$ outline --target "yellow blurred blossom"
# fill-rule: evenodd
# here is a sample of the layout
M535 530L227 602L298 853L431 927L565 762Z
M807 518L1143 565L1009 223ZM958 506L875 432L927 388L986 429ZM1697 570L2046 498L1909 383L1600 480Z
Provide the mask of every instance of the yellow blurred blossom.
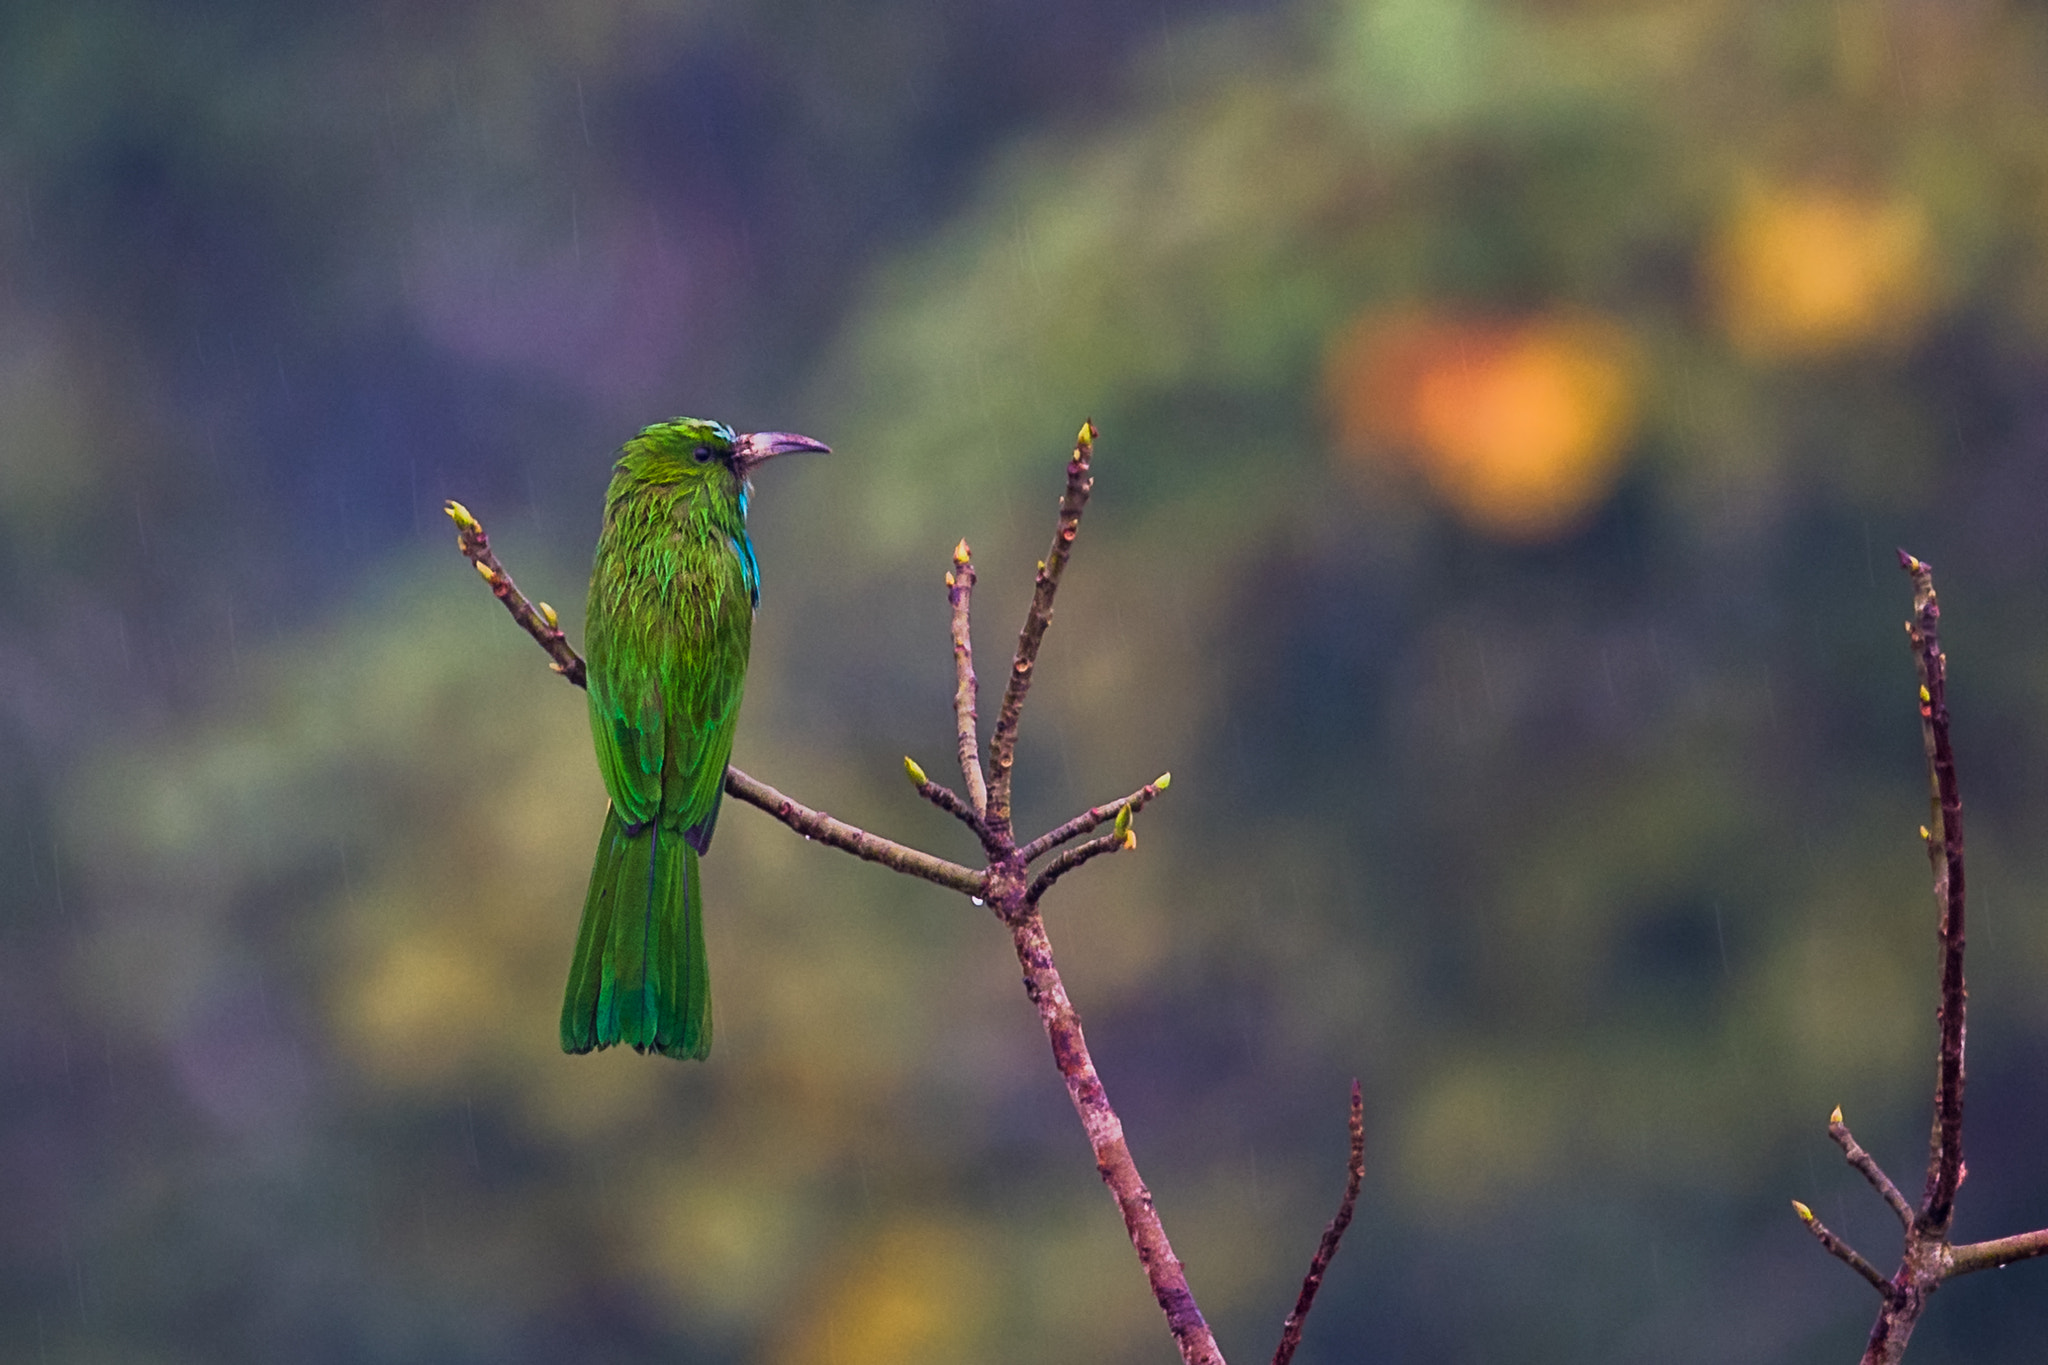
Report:
M851 1249L832 1286L809 1302L809 1311L779 1361L791 1365L910 1365L918 1361L941 1365L971 1358L988 1285L972 1239L955 1225L906 1220Z
M475 1022L488 1019L502 993L494 990L488 967L460 943L429 932L391 940L373 966L356 981L339 1022L358 1057L385 1079L418 1083L444 1082L468 1061L480 1042Z
M1636 351L1626 331L1611 320L1563 311L1513 320L1477 320L1414 312L1365 315L1336 337L1328 353L1325 379L1340 448L1355 460L1370 462L1396 456L1414 465L1455 515L1488 534L1512 541L1541 541L1572 530L1608 495L1618 477L1636 410Z
M1932 257L1926 214L1908 198L1862 196L1830 187L1750 189L1742 195L1711 250L1708 271L1713 306L1736 349L1756 360L1821 356L1865 344L1895 342L1909 336L1927 310L1932 294Z

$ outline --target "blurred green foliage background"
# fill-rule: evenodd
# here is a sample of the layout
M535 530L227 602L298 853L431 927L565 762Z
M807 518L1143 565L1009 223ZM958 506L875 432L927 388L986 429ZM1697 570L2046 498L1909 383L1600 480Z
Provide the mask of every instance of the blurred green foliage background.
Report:
M1093 866L1047 901L1068 984L1195 1289L1235 1359L1264 1359L1341 1182L1345 1082L1365 1078L1368 1190L1300 1361L1847 1361L1875 1304L1791 1217L1795 1195L1887 1265L1897 1231L1822 1132L1834 1104L1902 1184L1917 1190L1932 1073L1934 951L1901 543L1937 566L1972 852L1972 1081L1962 1239L2048 1224L2048 274L2048 10L2013 0L1327 0L805 5L730 0L343 6L30 0L0 9L0 1358L36 1362L1165 1362L1173 1351L1090 1163L998 926L954 899L730 813L707 869L719 1047L705 1067L556 1050L557 999L602 806L582 706L456 558L440 501L465 500L524 585L577 621L611 450L644 422L684 412L816 433L839 453L765 471L754 514L767 588L736 762L817 806L958 858L972 850L902 784L904 752L939 774L951 749L942 569L957 537L976 546L984 663L1008 649L1079 419L1101 424L1098 488L1021 738L1020 825L1036 827L1172 769L1137 854ZM2038 1360L2048 1272L2025 1266L1946 1288L1913 1343L1921 1364Z

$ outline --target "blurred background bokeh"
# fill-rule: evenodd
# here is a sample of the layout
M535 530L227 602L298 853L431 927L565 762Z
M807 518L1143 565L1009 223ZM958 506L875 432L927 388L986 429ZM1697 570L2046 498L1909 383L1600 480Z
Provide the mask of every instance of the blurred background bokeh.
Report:
M1932 1067L1933 908L1918 835L1926 804L1896 545L1929 558L1943 590L1972 859L1972 1061L1963 1239L2048 1219L2048 9L2018 0L1074 0L266 5L240 0L26 0L0 8L0 1359L29 1362L1166 1362L1173 1352L1059 1085L1000 927L954 897L810 846L750 810L729 811L706 867L719 1042L708 1065L557 1051L558 996L602 808L582 707L457 558L440 501L463 499L528 589L562 607L573 640L611 451L644 422L684 412L815 433L839 453L764 471L754 521L767 585L736 761L812 804L959 858L972 849L903 785L901 754L945 770L950 677L941 574L958 537L977 549L984 658L1008 648L1080 418L1101 424L1098 488L1021 739L1020 824L1036 827L1172 769L1138 854L1095 865L1047 901L1068 984L1193 1284L1233 1359L1264 1359L1340 1184L1346 1082L1364 1078L1371 1146L1362 1216L1311 1322L1301 1362L1849 1361L1875 1298L1798 1227L1794 1196L1889 1265L1897 1230L1823 1134L1833 1104L1905 1186L1918 1189ZM2023 1267L1945 1288L1912 1345L1921 1364L2040 1360L2048 1269Z

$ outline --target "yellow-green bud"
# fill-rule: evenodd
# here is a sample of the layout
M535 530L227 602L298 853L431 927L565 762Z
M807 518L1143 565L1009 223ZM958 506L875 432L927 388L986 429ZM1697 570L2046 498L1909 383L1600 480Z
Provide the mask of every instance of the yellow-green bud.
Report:
M481 577L488 583L495 585L496 578L490 567L485 563L477 561L475 565Z
M1841 1124L1844 1122L1843 1113L1841 1108L1838 1104L1833 1110L1829 1121L1831 1125Z
M550 628L558 628L558 617L554 608L543 600L537 604L538 610Z
M449 500L444 507L444 512L461 528L466 531L478 529L478 524L467 508L457 501Z
M1120 838L1129 831L1131 824L1131 809L1128 804L1119 808L1114 820L1113 833Z
M1802 1221L1809 1224L1814 1222L1815 1216L1810 1208L1798 1200L1791 1200L1792 1204Z
M966 564L970 558L970 547L963 537L957 544L953 552L953 560L956 565Z
M909 756L905 756L903 761L905 771L911 781L916 785L923 786L927 781L927 777L923 769Z
M1158 790L1163 791L1170 787L1171 775L1170 771L1160 775L1152 785Z

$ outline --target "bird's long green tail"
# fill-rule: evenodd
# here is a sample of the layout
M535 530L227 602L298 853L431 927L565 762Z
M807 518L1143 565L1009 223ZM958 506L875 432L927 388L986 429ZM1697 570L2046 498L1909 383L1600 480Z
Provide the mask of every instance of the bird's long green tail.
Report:
M712 1037L709 982L704 942L698 854L679 831L661 829L657 820L633 831L613 808L606 813L565 995L560 1037L565 1052L582 1053L618 1044L677 1058L701 1059L708 1054Z

